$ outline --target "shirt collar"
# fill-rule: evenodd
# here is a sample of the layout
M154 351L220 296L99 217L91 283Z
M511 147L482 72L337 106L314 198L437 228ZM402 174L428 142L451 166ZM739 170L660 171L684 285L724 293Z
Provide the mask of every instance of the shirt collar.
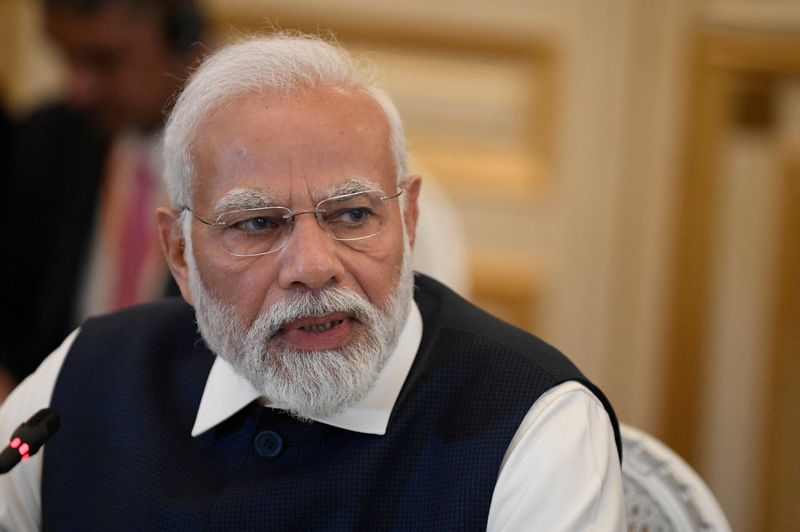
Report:
M422 338L422 319L418 308L412 299L408 317L399 337L396 348L389 357L371 389L361 401L337 414L321 418L312 418L316 421L351 431L379 435L385 434L391 412L417 353ZM206 383L191 434L196 437L224 421L253 401L263 399L261 395L247 379L239 375L227 361L217 356L213 364Z

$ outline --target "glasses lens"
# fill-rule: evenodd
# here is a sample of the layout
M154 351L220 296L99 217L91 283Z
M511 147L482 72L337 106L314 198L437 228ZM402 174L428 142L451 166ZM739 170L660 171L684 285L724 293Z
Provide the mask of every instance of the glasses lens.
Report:
M320 224L326 232L336 239L341 240L357 240L367 238L378 234L386 224L390 210L388 202L382 200L380 194L375 192L365 192L345 196L337 197L322 201L317 208Z
M280 207L272 208L252 209L228 212L218 218L217 223L222 227L221 236L222 247L231 254L239 256L248 256L262 254L279 249L288 226L287 217L290 213L288 209Z

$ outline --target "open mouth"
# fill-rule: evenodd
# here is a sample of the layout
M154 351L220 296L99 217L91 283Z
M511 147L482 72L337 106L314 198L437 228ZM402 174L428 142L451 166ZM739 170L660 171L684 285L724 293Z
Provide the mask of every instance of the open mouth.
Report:
M351 342L359 327L358 322L349 312L339 312L324 315L303 317L287 323L282 327L276 338L279 342L285 346L301 350L308 350L331 349L340 347Z
M324 332L329 330L334 327L343 323L345 321L342 319L336 320L328 321L324 323L316 325L310 325L298 327L302 330L308 332Z
M347 321L354 321L352 315L346 312L337 312L328 314L302 317L292 321L285 323L281 329L282 332L289 332L299 330L306 332L314 332L316 333L325 332L342 324Z

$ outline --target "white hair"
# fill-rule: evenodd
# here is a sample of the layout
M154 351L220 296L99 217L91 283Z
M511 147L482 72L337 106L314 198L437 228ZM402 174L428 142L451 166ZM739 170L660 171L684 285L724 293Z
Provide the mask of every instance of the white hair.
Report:
M274 92L285 96L319 87L333 87L351 90L361 90L373 98L383 111L390 127L390 147L394 158L398 185L405 178L407 169L406 144L402 121L394 104L385 92L373 84L371 77L342 47L315 36L278 33L270 36L254 38L224 47L208 57L192 75L183 91L177 99L164 131L165 178L172 206L176 208L191 206L190 199L195 175L191 154L192 146L197 129L201 122L222 105L244 95Z

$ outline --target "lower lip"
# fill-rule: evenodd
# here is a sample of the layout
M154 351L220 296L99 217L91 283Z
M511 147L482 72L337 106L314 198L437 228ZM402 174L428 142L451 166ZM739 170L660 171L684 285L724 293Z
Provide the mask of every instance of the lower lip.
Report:
M293 329L289 331L282 331L276 337L280 344L289 349L313 351L318 350L335 349L343 346L347 344L352 340L355 333L356 323L351 319L345 319L340 323L323 332L308 331L301 329Z

